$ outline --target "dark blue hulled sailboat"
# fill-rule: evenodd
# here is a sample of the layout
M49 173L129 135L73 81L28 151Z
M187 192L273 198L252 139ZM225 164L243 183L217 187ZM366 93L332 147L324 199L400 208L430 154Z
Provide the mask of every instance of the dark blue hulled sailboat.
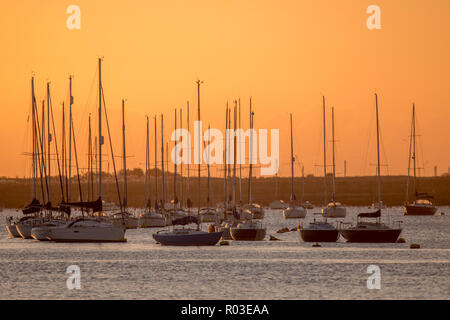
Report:
M199 220L200 212L200 163L198 166L198 212L197 217L193 216L188 216L175 219L170 219L172 226L174 226L172 230L163 230L153 234L153 238L162 245L183 246L205 246L216 245L222 235L223 231L215 232L208 232L200 230L200 218ZM198 119L200 122L200 85L201 83L198 79L197 83L198 95ZM176 225L187 225L189 224L195 224L198 226L194 229L188 228L175 228ZM163 196L162 203L164 203L164 174L162 178L163 188ZM161 117L161 129L163 132L163 117ZM162 146L162 159L164 159L164 150ZM164 161L162 161L162 166L164 165ZM164 172L164 166L161 171ZM163 140L161 145L164 146ZM169 210L169 216L171 213Z
M216 245L222 235L222 231L218 232L206 232L198 229L189 229L185 228L175 229L170 231L166 230L157 232L158 233L153 234L153 238L159 243L163 245L182 246L201 246ZM182 218L176 219L172 221L172 226L179 225L185 225L193 223L199 224L199 218L192 216L187 216Z

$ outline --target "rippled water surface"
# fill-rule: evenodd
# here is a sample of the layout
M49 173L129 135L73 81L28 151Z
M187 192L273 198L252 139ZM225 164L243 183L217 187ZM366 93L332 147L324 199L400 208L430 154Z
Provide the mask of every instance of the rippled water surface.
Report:
M4 210L0 215L0 299L398 299L450 299L450 207L440 207L436 215L431 217L407 217L402 215L402 208L392 208L385 211L384 219L402 220L404 229L401 235L407 242L402 244L350 244L341 239L336 243L324 244L318 249L302 241L297 231L280 234L275 232L284 227L294 228L299 220L284 220L281 211L266 211L267 238L272 234L283 241L231 242L229 246L201 247L164 247L156 244L152 237L156 229L126 230L127 243L101 244L62 244L19 239L9 239L5 227L5 217L9 215L20 216L16 210ZM81 290L69 290L66 285L68 265L78 265L81 270ZM368 276L367 269L368 265L378 265L381 269L381 290L368 290L366 283ZM346 221L355 221L357 211L365 208L348 208ZM421 250L408 249L411 243L421 244ZM303 223L312 219L312 212L318 210L311 210Z

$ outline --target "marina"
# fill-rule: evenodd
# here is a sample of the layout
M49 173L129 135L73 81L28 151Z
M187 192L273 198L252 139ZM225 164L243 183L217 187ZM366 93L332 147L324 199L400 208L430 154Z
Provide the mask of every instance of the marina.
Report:
M298 220L284 220L281 210L273 211L269 209L263 221L267 226L267 235L263 241L230 241L230 246L186 247L163 246L156 244L151 235L161 229L137 229L127 230L127 243L59 243L9 238L4 223L5 219L0 219L0 264L2 275L0 299L226 299L356 299L434 299L449 299L449 288L448 275L450 271L450 215L426 217L422 216L403 216L402 207L387 208L387 219L403 219L405 228L401 235L406 243L348 243L341 237L334 243L322 243L319 249L303 241L296 230L277 235L276 231L284 227L295 228ZM75 264L81 267L82 290L67 290L66 283L67 278L66 267ZM382 290L368 290L366 286L367 274L366 270L369 265L380 265L382 278ZM356 215L363 207L347 207L346 221L356 221ZM20 216L15 210L5 209L0 218L10 215ZM312 210L308 210L304 223L312 221ZM412 242L422 245L420 249L415 250L408 248ZM282 241L269 241L269 235L275 235ZM441 207L443 211L450 212L450 207ZM242 287L243 280L247 286Z

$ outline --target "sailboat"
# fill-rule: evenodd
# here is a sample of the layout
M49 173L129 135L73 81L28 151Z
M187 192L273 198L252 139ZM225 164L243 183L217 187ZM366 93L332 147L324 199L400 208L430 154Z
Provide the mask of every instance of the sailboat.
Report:
M332 139L333 161L333 165L332 184L333 188L332 193L332 198L325 208L322 209L322 213L324 217L335 218L344 218L346 215L346 209L340 202L336 201L335 171L335 149L334 126L334 106L332 109ZM325 119L325 97L323 97L323 119L324 132L323 130L324 136L324 177L325 181L324 186L325 198L326 196L326 142Z
M165 220L162 214L153 210L151 206L150 193L150 176L150 162L149 139L149 119L147 116L146 147L146 163L145 188L145 192L146 206L144 212L141 213L139 217L139 227L142 228L160 227L164 227L166 224ZM157 144L156 129L156 116L155 119L155 168L157 163L156 153L157 149L156 144ZM155 189L155 206L158 200L157 193L157 189ZM156 185L157 187L157 177L155 177ZM154 172L157 172L156 167Z
M243 214L250 214L252 219L263 219L265 214L263 207L253 201L252 194L252 168L253 168L251 159L253 154L253 139L252 137L253 133L254 113L252 110L252 101L250 97L250 150L249 179L248 200L248 204L243 206Z
M236 211L236 186L236 152L237 148L236 135L234 137L234 157L233 180L232 203L233 216L237 216L244 221L237 224L232 224L229 228L229 232L233 240L244 241L259 241L264 239L266 234L266 227L259 221L255 221L258 212L256 209L262 208L258 205L253 204L251 200L251 187L249 187L249 203L254 210L248 209L245 210L238 215ZM235 100L234 117L234 126L236 131L236 121L237 103ZM253 128L253 114L251 111L250 116L250 127ZM250 214L250 219L242 218L243 214ZM250 161L250 178L251 176L251 170L252 166ZM258 218L262 219L260 212ZM250 144L252 140L250 136ZM265 214L262 211L262 216ZM251 145L250 150L252 150Z
M275 178L275 200L274 200L269 204L269 208L273 210L281 210L286 209L288 208L288 204L287 204L282 200L278 200L278 186L279 182L278 171ZM278 168L278 164L277 162L277 166Z
M153 235L154 240L162 245L181 246L205 246L216 245L222 236L222 232L207 232L200 230L200 174L200 162L199 160L198 169L198 204L197 217L189 215L181 218L170 220L172 226L172 230L162 230L155 233ZM201 81L197 79L198 107L198 121L200 121L200 87ZM180 228L178 229L174 226L181 225L193 224L192 223L198 224L196 229L186 228ZM201 132L198 132L198 139L200 140L202 136ZM201 160L201 149L200 147L198 156ZM199 146L201 145L199 140ZM200 125L198 129L200 130Z
M32 124L32 164L33 198L31 202L22 209L23 216L18 220L16 220L11 217L7 219L6 229L12 237L21 237L25 239L31 239L31 230L33 226L40 223L42 219L42 212L45 208L45 205L41 204L38 198L38 172L40 170L42 198L45 203L44 187L42 181L42 160L37 156L40 152L42 156L44 155L41 149L42 144L39 146L40 139L38 139L39 131L41 131L37 127L37 110L34 89L34 76L31 80Z
M294 190L294 167L295 159L293 153L293 139L292 118L292 114L290 114L290 122L291 144L291 193L289 207L283 211L283 215L285 219L302 219L306 217L307 211L304 207L298 206L296 202L296 198Z
M81 217L62 226L53 227L48 229L47 238L50 240L60 242L125 242L125 232L126 230L124 220L121 226L116 226L108 221L103 221L90 217ZM61 205L72 207L90 208L94 212L102 212L102 146L103 142L102 129L102 99L104 99L101 77L101 58L98 59L99 81L99 106L98 110L99 118L99 138L98 151L99 183L99 196L96 201L86 202L72 202L62 203Z
M173 173L174 178L173 187L174 193L174 197L171 201L167 209L171 211L170 215L173 219L177 219L181 218L186 217L186 214L178 198L177 185L177 164L178 163L174 162L174 175ZM177 128L177 111L175 108L175 141L177 141L178 137L176 136ZM175 154L177 154L177 143L175 142ZM168 156L168 151L166 156L167 158Z
M201 222L214 222L217 224L221 219L222 218L223 220L223 212L218 212L214 205L215 204L211 205L211 197L212 193L211 190L212 188L210 176L210 164L209 153L207 153L207 167L208 177L207 179L208 183L207 206L203 208L200 209L200 216ZM208 133L210 133L210 127L208 127ZM209 134L208 138L210 142L211 138ZM203 145L205 146L205 142Z
M359 213L357 216L357 222L355 226L345 227L342 226L346 224L341 224L340 233L348 242L357 242L380 243L393 243L397 240L403 229L400 227L401 221L394 222L395 226L391 227L381 222L381 215L382 209L378 209L374 212L364 213ZM381 180L380 171L379 138L378 97L375 93L376 107L377 139L377 155L378 159L377 174L377 187L378 203L381 203ZM362 221L361 218L375 219L375 222Z
M120 211L112 214L111 218L111 222L116 226L122 226L123 222L125 223L125 229L134 229L138 228L138 224L139 220L131 213L126 210L127 206L127 177L126 154L126 150L125 127L125 101L126 100L122 99L122 127L123 149L123 189L124 195L123 200L122 207Z
M412 114L411 134L410 141L410 153L408 161L408 175L406 193L406 202L404 208L404 215L422 215L431 216L435 214L437 207L433 204L434 198L433 196L427 193L419 192L417 191L416 170L416 129L415 110L415 106L413 103ZM413 183L414 199L412 203L409 203L409 191L410 169L410 165L411 157L413 160ZM411 145L412 147L412 155L411 152Z

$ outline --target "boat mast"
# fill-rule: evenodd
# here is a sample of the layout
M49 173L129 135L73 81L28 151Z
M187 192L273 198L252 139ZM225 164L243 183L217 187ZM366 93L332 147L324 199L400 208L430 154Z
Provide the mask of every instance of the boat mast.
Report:
M190 144L189 142L189 147L187 151L188 153L187 175L187 191L186 189L187 197L187 204L189 210L191 205L190 194L190 171L191 153ZM189 101L187 101L187 128L189 136L190 138L190 133L189 110Z
M177 188L177 181L176 176L177 178L177 164L175 160L174 163L174 207L178 207ZM177 153L177 111L175 107L175 147L174 145L175 151L175 159L176 161Z
M225 138L225 143L224 162L224 208L227 209L228 207L228 193L227 174L227 164L228 136L227 134L228 130L228 103L227 101L226 110L226 119Z
M45 103L43 99L42 101L42 109L41 128L41 154L42 152L41 158L42 160L41 165L43 169L46 169L46 162L45 155L46 157L45 150ZM48 202L48 187L46 174L44 177L46 183L45 194L47 197L46 199L43 199L43 201Z
M162 208L164 211L165 207L165 189L164 170L164 140L163 135L164 137L163 124L163 114L161 114L161 158L162 162L161 166L162 178L162 185L161 189L162 195L161 202L162 200Z
M409 200L409 191L410 175L411 157L412 141L412 137L413 133L412 132L413 128L413 124L414 118L412 118L411 123L409 139L409 145L408 164L407 182L406 187L406 204L408 204Z
M99 133L98 154L98 163L99 173L98 171L99 176L98 180L99 186L99 197L101 201L102 195L102 146L103 142L102 129L102 104L101 106L102 98L102 91L101 70L101 58L98 59L99 77L99 107L98 111L99 117L98 123L99 129Z
M414 197L415 197L417 193L416 186L416 137L415 110L415 105L413 102L412 119L412 124L413 132L412 136L413 142L413 151L412 155L413 161L413 175L414 173L413 182Z
M89 118L88 125L89 126L88 131L88 201L92 201L94 199L91 197L92 189L92 184L91 186L92 180L92 147L91 118L91 114L89 114Z
M239 111L239 204L241 208L242 202L242 149L241 130L242 132L241 123L241 113L240 98L238 99Z
M50 192L51 172L51 163L50 159L51 157L51 145L52 137L50 129L50 84L51 83L47 82L47 124L48 122L47 131L47 149L48 154L47 158L48 170L48 178L49 182L47 190L47 195L50 202Z
M333 181L332 179L333 184L333 188L332 201L335 202L336 200L336 195L335 176L335 140L334 121L334 107L332 107L332 149L333 157L332 156L333 163Z
M151 187L150 180L150 170L149 165L150 161L149 142L149 118L150 117L146 116L146 153L145 174L145 203L146 209L150 209L151 205L149 204L150 192L150 185Z
M248 202L250 205L253 201L252 200L252 168L253 148L253 117L251 96L250 98L250 139L249 144L250 142L249 151L250 149L249 162L249 179L248 198Z
M326 129L325 124L326 126L325 115L325 98L323 95L323 126L324 150L324 205L327 206L327 179L326 160Z
M72 89L72 76L69 76L69 153L68 158L69 156L68 169L68 184L67 197L67 201L70 201L71 193L71 159L72 139L72 106L73 102Z
M124 184L124 190L123 205L123 209L125 212L127 205L127 179L126 152L126 148L125 127L125 110L124 112L125 106L125 101L126 100L122 99L122 119L123 147L123 164Z
M377 200L380 205L381 202L381 187L380 168L380 160L379 141L379 127L378 108L378 97L376 93L375 92L376 106L376 114L377 134L377 199L379 200Z
M154 167L155 169L155 208L156 210L158 199L158 177L157 158L157 119L155 114L154 119L154 128L155 138L154 136L155 144L155 157L154 155L155 161Z
M211 190L210 173L210 164L209 151L207 154L207 164L208 182L208 186L207 203L207 207L208 209L211 208L211 200L210 202ZM208 124L208 139L209 143L211 141L210 132L210 127Z
M198 120L199 124L198 129L198 140L199 138L198 145L198 153L199 151L198 158L198 186L198 210L197 212L199 218L200 214L200 173L201 153L201 130L200 121L201 117L200 116L200 84L203 83L199 80L197 80L197 84L198 104ZM197 225L198 230L199 229L199 225Z
M231 131L230 133L231 127L231 108L232 107L228 108L228 129L230 130L227 130L228 144L227 146L229 151L230 151L231 147ZM228 167L227 172L227 180L231 180L232 177L230 176L232 175L231 170L231 152L229 152L227 154L227 163ZM231 192L228 196L228 202L230 203L232 199L232 197ZM231 190L233 188L230 181L229 185L229 189L231 186ZM228 189L227 192L228 194Z
M235 210L236 206L236 170L237 144L236 128L237 126L237 99L233 102L235 103L234 110L234 138L233 157L234 155L233 164L233 191L232 196L233 210Z
M293 138L292 119L292 114L290 114L290 126L291 144L291 195L290 199L293 205L296 199L294 189L294 161L295 161L293 153Z
M65 109L64 100L62 103L62 155L62 180L64 181L65 187L65 197L67 201L67 191L68 187L67 176L67 167L66 150L66 146L65 121Z
M32 104L32 164L33 186L33 198L37 200L37 173L36 148L36 125L35 116L36 118L35 111L35 104L34 83L34 76L32 76L31 83L32 92L31 96Z
M180 208L183 208L184 205L183 200L183 161L183 153L182 155L182 159L180 165ZM183 129L182 118L182 108L180 108L180 129ZM183 146L183 134L181 134L181 139L180 139Z

